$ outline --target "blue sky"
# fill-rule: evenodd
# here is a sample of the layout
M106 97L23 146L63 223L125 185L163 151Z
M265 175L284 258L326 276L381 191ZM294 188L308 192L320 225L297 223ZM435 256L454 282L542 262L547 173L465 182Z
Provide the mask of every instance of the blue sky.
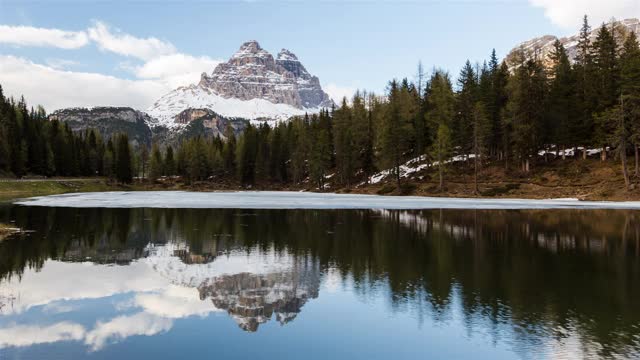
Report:
M501 57L520 42L545 34L565 35L575 32L583 12L591 14L595 23L614 17L625 18L640 15L640 3L636 0L562 0L546 0L386 1L317 2L305 1L14 1L0 0L0 83L8 94L24 93L27 98L43 104L50 110L65 106L122 105L144 108L172 87L197 82L199 72L211 72L218 61L226 60L244 41L255 39L272 54L284 47L296 53L308 70L319 77L324 87L333 96L350 93L357 88L381 92L391 78L413 77L419 59L428 71L436 66L447 69L455 76L465 60L484 61L494 47Z

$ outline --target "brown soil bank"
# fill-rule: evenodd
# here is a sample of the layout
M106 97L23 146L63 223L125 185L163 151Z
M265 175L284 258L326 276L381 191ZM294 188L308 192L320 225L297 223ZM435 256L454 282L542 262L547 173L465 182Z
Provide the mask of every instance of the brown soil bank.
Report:
M529 198L533 199L556 198L577 198L583 200L600 200L623 201L640 200L640 177L636 177L633 166L630 166L632 190L626 191L619 162L590 159L584 160L572 159L558 160L552 162L535 164L528 173L517 171L505 171L503 163L486 164L479 172L478 179L479 195L474 192L473 172L472 161L468 164L462 162L448 166L445 176L445 185L443 191L438 190L438 178L436 169L425 169L402 179L399 187L394 179L389 177L376 184L364 184L365 178L357 179L351 187L337 186L333 178L328 180L327 192L396 195L502 198ZM105 191L172 190L207 191L260 190L291 191L321 191L308 180L298 185L266 182L245 186L233 180L218 180L188 183L178 178L168 179L161 181L138 181L126 186L115 184L104 179L93 178L89 179L57 179L27 182L0 181L0 200L10 200L16 198L70 192Z
M537 199L552 198L577 198L583 200L608 200L619 201L640 200L640 177L636 177L632 166L631 171L632 190L625 190L624 180L619 162L590 159L584 160L568 159L539 164L526 173L519 171L505 171L503 164L491 164L481 169L478 175L478 195L474 191L473 167L462 163L449 167L445 177L445 185L443 191L439 191L437 174L434 169L421 171L401 180L400 190L390 178L378 184L361 186L350 191L360 193L397 194L407 194L425 196L480 197L527 198Z

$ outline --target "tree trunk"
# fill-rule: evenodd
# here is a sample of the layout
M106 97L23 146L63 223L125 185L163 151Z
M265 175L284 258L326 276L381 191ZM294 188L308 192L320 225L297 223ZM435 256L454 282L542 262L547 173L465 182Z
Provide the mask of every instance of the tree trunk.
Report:
M401 184L400 173L400 161L398 156L396 154L395 164L395 168L397 185L398 189L399 189Z
M630 184L628 171L627 167L626 146L626 142L623 140L621 144L620 156L622 163L623 172L626 190L630 190Z
M525 161L525 172L528 173L529 173L530 169L530 163L528 157Z
M506 150L503 155L504 163L504 167L506 173L508 170L508 156Z
M639 148L638 144L636 144L634 145L635 167L635 176L636 178L639 177L640 173L639 165Z
M478 185L478 154L476 153L474 157L474 194L477 195L479 194Z
M587 159L587 150L586 145L583 149L582 155L582 159L585 160Z
M626 128L624 112L624 98L621 93L620 99L621 103L621 113L620 120L621 124L620 139L620 155L622 163L624 179L625 183L626 190L629 191L630 189L630 184L628 171L627 167L626 146Z
M439 188L440 192L442 192L444 187L443 171L442 166L443 165L439 165Z
M548 157L549 155L550 149L548 148L546 148L545 153L545 163L548 163L549 161Z
M566 160L566 148L563 144L562 149L562 160Z

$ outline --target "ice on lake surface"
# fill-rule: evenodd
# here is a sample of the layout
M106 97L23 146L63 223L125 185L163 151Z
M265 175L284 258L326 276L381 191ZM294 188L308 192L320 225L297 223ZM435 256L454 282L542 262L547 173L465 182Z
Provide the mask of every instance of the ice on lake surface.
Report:
M17 205L60 207L93 208L201 208L205 209L226 208L251 209L561 209L566 208L589 209L640 209L640 202L616 202L582 201L575 199L548 199L542 200L520 199L484 199L406 196L408 197L349 194L294 192L246 191L236 192L196 192L174 191L142 191L138 192L111 192L77 193L37 197L16 201Z

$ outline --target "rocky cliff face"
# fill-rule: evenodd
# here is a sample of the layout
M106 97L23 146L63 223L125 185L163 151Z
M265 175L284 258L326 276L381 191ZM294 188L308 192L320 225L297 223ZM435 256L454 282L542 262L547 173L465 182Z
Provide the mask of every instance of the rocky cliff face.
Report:
M240 48L227 62L219 64L211 74L202 74L200 82L191 86L179 88L164 96L148 109L148 113L158 120L159 124L169 127L179 127L181 123L175 119L176 115L187 109L208 109L227 117L237 117L255 120L285 120L292 116L303 115L307 112L315 112L332 105L330 98L322 89L318 78L311 75L293 53L284 48L275 58L255 41L250 41L243 44Z
M134 144L134 146L144 145L149 146L155 141L162 146L178 144L182 140L196 136L219 137L226 139L228 125L232 129L234 134L240 134L248 124L248 120L223 117L208 109L187 109L174 116L173 121L181 126L180 131L171 131L166 127L157 125L157 121L145 113L130 108L112 107L97 107L92 109L80 108L73 108L56 111L49 116L50 120L56 120L67 123L73 131L83 131L89 129L98 130L104 138L109 138L118 133L126 133Z
M512 50L506 57L507 64L513 67L517 65L516 62L518 52L523 52L526 58L532 58L536 55L542 59L546 66L550 67L551 63L550 56L553 50L553 45L557 39L565 46L568 55L572 63L575 59L578 51L577 47L579 38L579 33L571 36L559 38L551 35L547 35L524 42ZM621 45L629 32L634 32L640 36L640 19L628 19L605 24L610 27L613 26L616 30L618 40ZM600 26L594 26L590 34L590 38L592 42L596 39Z
M176 123L188 125L179 133L182 139L196 136L219 137L225 140L228 136L227 127L234 134L239 134L247 127L248 121L244 119L231 118L223 117L209 109L186 109L175 116L174 120Z
M322 91L318 78L310 75L294 54L285 49L280 52L276 59L268 52L261 48L257 41L249 41L242 45L229 61L218 65L210 76L203 74L199 86L209 88L224 98L234 98L243 100L262 99L275 103L290 105L298 109L307 108L326 107L331 105L328 95Z
M83 108L72 108L55 111L49 117L50 120L56 120L67 123L73 131L82 131L88 129L94 129L99 131L103 137L108 138L117 133L127 133L130 139L134 144L139 145L144 144L148 146L152 141L152 134L151 129L148 124L153 121L147 114L127 107L96 107L91 109Z

